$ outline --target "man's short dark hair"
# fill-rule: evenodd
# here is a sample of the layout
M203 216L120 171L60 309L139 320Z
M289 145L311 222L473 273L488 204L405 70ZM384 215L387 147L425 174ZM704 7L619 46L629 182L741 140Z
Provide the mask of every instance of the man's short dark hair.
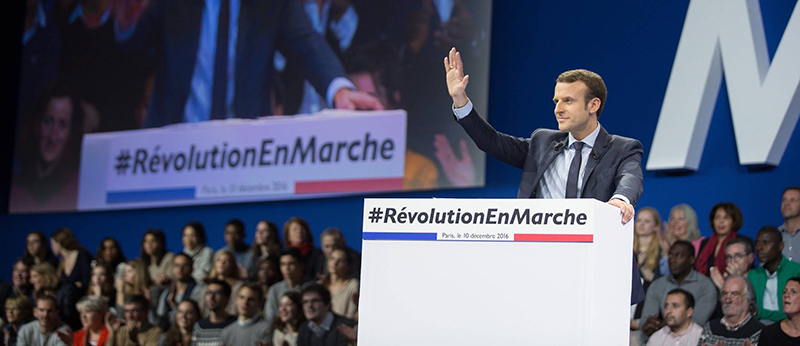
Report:
M325 287L319 284L315 283L308 286L301 291L301 296L305 296L308 293L314 293L318 294L321 298L324 304L330 305L331 301L331 295L329 290Z
M20 257L14 262L14 266L16 266L17 263L21 263L27 267L29 269L35 264L32 258L31 257L23 256L24 257Z
M776 227L772 226L764 226L759 230L757 234L761 234L763 232L773 234L782 244L782 235L780 231Z
M600 99L601 103L596 113L598 119L599 119L606 102L607 94L607 88L602 78L597 73L583 69L576 69L574 70L566 71L560 74L557 79L557 83L573 83L579 81L583 82L587 88L585 95L585 101L587 105L592 99L596 98Z
M226 227L231 225L235 227L237 232L242 235L246 234L245 233L245 226L243 221L237 218L235 218L230 220L226 223Z
M292 256L299 263L305 263L305 262L299 249L295 248L287 248L289 249L282 250L280 254L280 257L287 256Z
M685 306L688 310L688 308L693 308L695 304L695 302L694 298L692 294L686 290L679 288L675 288L668 292L667 296L675 294L682 294L684 297Z
M224 296L229 297L230 297L231 293L231 286L226 282L222 280L216 279L212 279L207 282L207 287L211 285L218 285L222 287L222 292Z
M60 308L56 299L56 298L50 295L43 295L40 297L36 298L36 304L38 305L39 302L44 301L48 301L52 302L53 306L58 310L60 310Z
M695 254L694 247L691 242L684 240L677 240L673 243L672 247L679 246L683 246L686 248L687 252L690 256L691 257L695 257Z
M742 244L745 248L745 253L748 255L753 254L754 244L753 245L753 240L748 237L737 235L737 237L733 239L726 244L726 249L732 245L737 244Z
M788 187L784 190L782 195L791 190L794 190L800 193L800 186L792 186Z
M184 257L188 262L190 266L193 266L193 261L191 257L185 253L181 252L182 253L175 254L173 258L173 261L179 257Z
M240 291L245 288L247 288L251 290L257 295L259 302L264 302L264 293L260 286L257 283L253 282L250 282L243 284L239 290Z
M133 295L127 297L124 302L126 304L135 304L139 305L140 309L144 311L148 311L150 307L150 303L148 299L147 299L142 295Z

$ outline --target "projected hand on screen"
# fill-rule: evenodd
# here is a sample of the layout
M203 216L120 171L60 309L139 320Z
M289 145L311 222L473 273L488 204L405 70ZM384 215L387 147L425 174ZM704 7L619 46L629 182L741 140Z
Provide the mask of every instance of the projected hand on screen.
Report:
M460 159L456 155L446 135L442 134L435 134L434 146L436 150L435 154L442 167L443 171L453 186L473 186L475 183L475 169L465 140L460 140L459 145L460 152L459 153Z
M355 110L385 110L379 99L367 93L344 88L337 91L334 97L334 105L336 109Z
M453 47L450 51L448 57L444 57L444 64L448 89L450 95L453 99L454 104L457 109L463 107L468 103L468 99L465 90L469 80L469 75L463 75L463 64L459 52Z
M129 28L136 23L149 4L149 0L114 0L113 7L112 6L114 16L119 29L124 30Z

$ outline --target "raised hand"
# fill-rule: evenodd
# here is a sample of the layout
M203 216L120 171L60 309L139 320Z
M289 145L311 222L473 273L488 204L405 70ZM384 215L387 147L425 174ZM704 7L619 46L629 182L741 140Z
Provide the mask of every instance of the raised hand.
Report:
M469 80L469 75L463 75L463 64L459 52L453 47L450 51L448 57L444 57L444 65L446 73L446 79L449 93L453 100L455 107L459 108L463 107L469 102L465 90Z

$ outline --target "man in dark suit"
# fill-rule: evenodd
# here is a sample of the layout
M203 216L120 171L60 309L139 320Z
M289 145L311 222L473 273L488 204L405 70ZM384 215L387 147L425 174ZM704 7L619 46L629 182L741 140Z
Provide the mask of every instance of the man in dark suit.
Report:
M365 93L357 92L346 78L340 62L325 41L311 26L297 0L154 0L148 1L118 0L119 5L115 6L118 40L127 51L154 51L157 60L154 91L145 123L146 128L176 123L229 118L252 118L272 114L273 57L276 49L280 49L288 59L298 61L308 73L308 79L319 93L327 96L328 105L343 109L381 109L377 99Z
M342 333L342 329L351 331L354 325L353 321L344 317L334 314L331 310L331 295L327 288L319 284L312 284L301 291L303 311L308 322L302 323L298 332L297 345L302 346L320 345L323 346L345 346L350 344L350 340Z
M480 149L502 161L524 170L518 193L518 198L595 198L621 209L623 224L633 219L633 207L643 191L641 161L643 149L638 140L608 134L598 121L606 99L607 91L600 75L584 70L575 70L564 72L558 77L553 100L559 131L546 129L536 129L530 138L518 138L498 132L476 113L465 91L470 76L464 76L460 54L453 47L444 61L449 92L453 100L453 110L460 124ZM642 301L644 297L637 265L633 259L631 304Z

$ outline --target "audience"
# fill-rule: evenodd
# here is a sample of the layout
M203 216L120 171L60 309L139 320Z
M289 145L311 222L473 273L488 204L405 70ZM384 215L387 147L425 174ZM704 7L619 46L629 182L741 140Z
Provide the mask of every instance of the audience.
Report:
M264 292L265 298L267 295L270 287L282 280L279 263L279 258L277 255L264 258L258 258L258 272L257 270L255 281Z
M347 246L342 232L339 228L333 227L329 227L323 231L320 237L320 241L323 253L327 257L334 248L337 247L345 249L349 259L351 260L350 265L350 276L356 278L360 278L361 262L361 255L353 249ZM327 274L328 267L326 264L324 272Z
M301 301L305 317L308 321L300 326L298 333L297 346L304 346L319 345L323 346L346 345L351 342L339 329L340 326L352 327L355 325L353 321L338 315L331 312L331 295L326 288L318 284L312 284L301 291Z
M703 329L700 325L691 320L695 301L691 293L680 288L676 288L668 292L664 305L664 313L666 326L660 329L651 336L647 344L649 346L696 346Z
M714 205L711 210L709 217L710 224L714 232L712 236L702 241L698 249L698 253L696 263L696 270L702 274L708 275L710 268L715 266L719 268L726 267L725 256L725 244L729 241L736 238L738 230L741 228L743 220L741 212L737 206L730 202L722 202Z
M692 321L700 325L705 324L712 314L716 304L717 292L712 281L707 277L693 270L695 262L693 245L687 241L678 240L671 246L669 254L670 274L657 279L652 283L647 291L642 314L639 324L645 334L650 335L662 328L665 324L659 314L664 315L663 304L669 291L680 288L690 292L695 299L696 304L693 308Z
M5 312L3 316L5 319L5 324L2 328L2 339L3 345L10 346L16 345L19 332L21 326L31 321L33 314L33 308L31 300L25 296L16 296L6 300L4 304Z
M91 253L86 249L80 245L70 229L65 227L60 229L53 233L50 240L52 249L55 255L59 256L60 260L57 268L56 273L60 280L67 284L74 285L82 291L80 292L85 292L91 278L91 263L93 259Z
M260 270L260 264L259 260L268 258L269 256L275 257L279 256L283 248L283 244L281 242L277 226L274 222L267 220L262 220L257 223L252 250L255 262L249 274L250 280L257 280L258 271Z
M124 274L124 270L126 259L119 243L114 237L107 237L101 241L97 251L97 263L103 265L104 265L113 270L113 275L114 279L121 279Z
M218 250L214 258L214 265L212 270L209 275L209 279L214 279L224 281L230 285L232 293L232 296L236 296L240 287L244 282L240 277L237 268L235 255L230 251L226 249ZM236 311L235 301L233 300L229 302L227 309L229 313L235 315Z
M798 234L800 229L800 186L793 186L785 189L782 197L781 208L781 212L785 222L778 228L781 232L784 245L783 255L790 260L800 263L800 235Z
M287 248L295 248L299 250L305 265L304 273L310 277L315 278L319 275L323 274L325 265L325 257L320 249L314 247L313 238L308 224L304 219L297 217L291 217L284 225L283 232Z
M779 322L765 327L762 331L759 340L759 345L765 346L774 345L800 345L800 278L796 277L788 280L783 292L783 311L787 317Z
M187 300L191 300L195 304L203 299L204 283L195 281L191 275L193 270L191 258L184 253L180 253L173 258L172 269L173 280L168 288L162 292L158 300L155 312L158 320L157 325L163 330L169 329L169 326L175 323L175 314L176 309L180 303ZM201 310L198 307L198 314Z
M291 291L299 291L314 282L304 278L304 262L299 250L295 248L290 248L283 251L279 259L281 273L283 280L271 286L268 292L266 301L263 312L266 320L271 324L274 320L278 313L278 300L284 294Z
M17 345L22 346L67 346L72 344L72 329L59 318L60 313L58 305L54 297L48 296L44 296L37 299L34 314L36 318L33 322L27 323L20 328L17 338ZM43 264L48 266L50 264Z
M121 307L125 305L128 298L138 295L144 296L149 302L151 299L153 286L150 277L147 272L146 267L143 261L139 259L134 259L127 262L125 268L123 278L116 283L117 296L116 301L117 306Z
M158 346L175 346L192 345L193 335L193 329L196 322L200 319L201 313L200 307L196 301L191 299L185 299L177 307L173 324L162 337Z
M197 324L192 330L192 334L195 346L216 346L221 344L220 336L223 329L236 321L236 316L228 314L227 309L231 293L231 287L227 282L215 279L211 279L207 284L204 299L207 310L207 317L199 320Z
M757 306L752 286L745 277L732 275L725 278L720 297L724 317L707 322L704 327L698 345L714 346L718 343L722 345L758 345L759 338L763 325L755 317Z
M108 306L106 301L99 297L95 296L84 296L77 304L77 309L80 313L81 321L83 328L75 332L74 337L73 346L82 346L86 345L101 346L105 345L109 337L109 329L104 325L104 320L108 311Z
M116 299L116 291L109 267L102 264L96 264L92 270L90 285L87 291L87 296L92 296L100 298L108 304L114 304Z
M243 279L248 277L252 267L254 264L253 252L249 245L244 242L245 234L245 225L240 219L232 219L225 224L224 236L226 247L220 250L226 250L231 252L235 257L235 263L237 268L238 276Z
M710 277L718 289L721 291L724 278L730 275L734 275L747 276L747 273L753 268L754 264L753 241L749 238L740 235L727 243L725 251L726 255L726 269L722 271L716 267L712 267L709 272Z
M756 253L761 266L750 271L747 276L754 289L758 310L758 319L770 324L786 318L783 312L782 293L789 278L800 275L800 264L789 260L782 255L783 244L780 231L772 226L765 226L759 230L756 239Z
M174 254L166 249L166 236L162 230L158 229L150 229L143 236L141 245L140 256L146 267L149 275L152 281L155 285L164 286L168 284L170 280L169 274Z
M221 344L227 346L250 345L258 345L270 342L271 324L266 321L260 313L264 298L262 291L258 286L252 283L248 283L243 285L235 298L238 317L237 323L232 323L223 329L221 335Z
M272 342L273 346L297 346L298 332L301 324L306 321L304 316L300 293L293 290L282 295L279 301L278 316L273 323L273 333Z
M692 242L695 249L695 258L698 254L697 251L703 238L700 233L699 229L697 216L695 210L687 204L680 204L673 207L670 211L668 222L664 222L664 235L661 239L661 252L662 256L659 262L660 273L669 273L668 262L668 255L670 246L677 240L686 240Z
M157 326L151 325L148 321L148 312L150 309L149 301L146 297L137 294L126 298L124 304L124 312L125 322L124 324L113 315L108 315L107 327L111 335L109 340L109 344L115 346L157 346L160 339L163 333Z
M51 250L48 244L47 239L44 233L40 231L36 231L29 233L26 239L26 251L24 257L29 258L33 264L37 264L45 262L51 264L54 268L58 268L58 260Z
M351 319L355 317L357 310L357 306L354 301L354 297L357 297L359 292L359 280L351 276L351 263L347 252L344 248L334 247L332 251L328 254L327 261L328 274L320 283L328 290L331 296L331 310L338 315Z
M20 257L13 265L11 283L0 283L0 318L4 318L6 316L5 307L5 302L12 297L23 296L32 297L32 286L30 282L30 269L33 264L32 260L27 257Z
M31 267L30 272L30 281L33 288L33 300L35 302L44 297L50 297L54 298L62 321L67 323L73 330L78 329L81 327L79 312L75 309L76 302L80 299L81 295L80 291L73 285L60 282L50 264L46 263L41 263Z
M211 270L213 260L214 252L210 247L206 246L207 239L205 229L201 222L190 221L183 228L182 233L183 253L187 254L192 260L192 265L193 269L192 276L198 282L205 280Z

